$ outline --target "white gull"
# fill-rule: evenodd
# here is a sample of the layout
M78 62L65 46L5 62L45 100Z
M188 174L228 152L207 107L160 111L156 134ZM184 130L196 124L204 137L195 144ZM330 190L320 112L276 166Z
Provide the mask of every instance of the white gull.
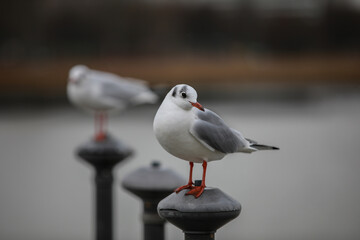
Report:
M104 140L106 136L105 130L103 129L108 111L121 111L136 105L148 103L154 103L158 100L158 96L150 90L145 81L132 78L126 78L110 73L91 69L83 65L76 65L69 70L69 79L67 87L67 92L69 100L75 105L81 108L95 112L95 139L99 141Z
M240 132L227 126L223 120L215 113L208 109L203 108L197 101L197 92L191 86L184 84L179 84L172 88L166 96L158 110L154 119L153 128L157 139L162 147L171 154L190 163L190 171L188 184L177 189L174 191L178 192L184 189L190 189L189 194L199 197L205 189L205 182L207 162L223 159L227 154L239 152L250 153L259 150L276 150L279 148L260 144L255 141L243 137ZM192 178L193 162L198 163L202 163L203 169L203 173L201 186L193 186Z

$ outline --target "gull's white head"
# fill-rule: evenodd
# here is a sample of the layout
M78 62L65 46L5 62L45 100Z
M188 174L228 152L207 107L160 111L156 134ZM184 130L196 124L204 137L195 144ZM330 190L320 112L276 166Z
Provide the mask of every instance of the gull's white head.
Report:
M201 110L201 111L205 111L202 105L197 102L197 93L195 89L188 85L184 84L180 84L175 86L174 86L167 95L166 98L168 101L172 101L175 104L181 108L185 110L189 110L193 107L195 107Z
M69 81L73 83L77 83L81 81L81 80L85 78L89 70L89 68L87 66L83 65L76 65L70 69L69 74Z

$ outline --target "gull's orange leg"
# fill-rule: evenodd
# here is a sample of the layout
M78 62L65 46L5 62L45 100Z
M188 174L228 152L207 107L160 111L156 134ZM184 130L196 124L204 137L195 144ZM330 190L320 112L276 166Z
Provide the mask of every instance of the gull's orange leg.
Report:
M186 193L186 195L192 195L196 197L194 198L198 198L203 192L206 186L205 183L206 174L207 166L207 162L205 161L203 161L203 165L202 163L203 169L202 182L200 186L196 186L192 188L189 192Z
M105 128L104 126L106 123L106 113L102 112L96 112L95 115L95 140L98 141L102 141L106 138L106 134L104 128Z
M192 189L193 187L193 185L192 176L194 163L193 162L189 162L190 166L189 180L187 185L182 186L176 189L175 192L178 193L182 190L185 189Z

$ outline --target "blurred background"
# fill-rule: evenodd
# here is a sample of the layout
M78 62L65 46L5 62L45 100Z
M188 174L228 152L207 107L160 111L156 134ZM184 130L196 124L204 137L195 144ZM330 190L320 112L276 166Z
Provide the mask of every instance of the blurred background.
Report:
M104 0L31 0L27 1L13 0L0 2L0 104L3 110L0 119L0 238L8 240L27 239L91 239L93 235L92 208L92 169L75 158L74 149L93 135L92 117L68 104L65 88L69 69L76 64L84 64L92 68L146 80L164 97L167 88L179 83L188 83L197 89L200 103L221 115L229 125L239 130L246 136L264 143L279 146L281 151L229 155L224 160L209 164L207 184L221 189L242 203L243 210L239 218L218 231L217 239L360 239L360 190L360 160L358 154L360 136L360 0L195 0ZM187 177L188 164L169 155L158 144L152 132L152 120L160 103L153 106L141 106L111 119L110 128L113 134L135 149L136 154L116 169L115 201L116 205L115 221L116 239L141 239L140 203L120 188L119 183L125 174L156 159ZM167 239L182 239L182 232L169 224L167 228ZM196 166L197 177L201 177L201 166Z

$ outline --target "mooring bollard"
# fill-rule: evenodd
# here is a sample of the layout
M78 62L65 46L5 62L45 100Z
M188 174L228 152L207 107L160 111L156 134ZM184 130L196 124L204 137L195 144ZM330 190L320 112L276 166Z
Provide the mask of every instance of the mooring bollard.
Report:
M159 217L157 210L157 206L160 200L172 193L177 187L185 183L187 181L173 170L161 167L160 163L156 161L153 161L150 167L142 167L128 174L123 180L122 185L125 189L137 196L143 201L143 209L144 207L142 218L144 226L144 231L143 240L164 240L164 226L165 220Z
M178 193L179 194L174 193L162 200L158 205L158 211L159 215L171 223L183 230L185 236L185 240L214 240L216 230L235 218L240 214L241 208L241 204L217 188L205 188L203 193L198 199L191 195L185 195L188 190L184 190ZM201 184L201 180L195 181L195 185L200 186Z
M82 159L93 166L95 170L95 176L96 216L96 240L113 240L113 217L112 213L113 209L113 196L112 191L113 175L112 171L115 165L122 161L130 155L132 154L132 150L121 142L108 135L105 140L99 141L91 140L80 146L77 151L77 155Z

